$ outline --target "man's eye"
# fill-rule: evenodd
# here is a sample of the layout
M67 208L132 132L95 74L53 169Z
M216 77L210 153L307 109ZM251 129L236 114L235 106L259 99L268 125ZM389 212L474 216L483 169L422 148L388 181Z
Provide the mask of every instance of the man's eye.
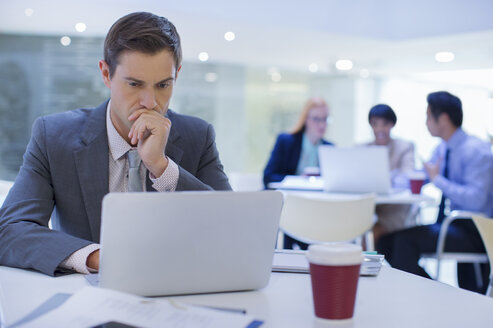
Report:
M128 82L129 86L136 87L140 85L136 82Z
M157 85L159 86L157 87L162 88L167 88L169 85L169 83L161 83Z

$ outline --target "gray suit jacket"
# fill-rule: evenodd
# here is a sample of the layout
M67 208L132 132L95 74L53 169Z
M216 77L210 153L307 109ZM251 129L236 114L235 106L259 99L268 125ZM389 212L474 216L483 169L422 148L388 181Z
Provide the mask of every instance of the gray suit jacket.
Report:
M24 155L24 159L14 185L10 191L0 211L0 265L34 269L53 276L60 263L75 251L93 242L99 242L100 232L102 198L109 192L109 151L106 127L107 101L96 108L88 109L80 109L39 118L33 123L32 135ZM176 190L227 190L231 189L221 164L215 144L215 134L211 125L200 119L181 115L168 110L168 118L173 122L165 154L179 165L179 178ZM53 230L47 227L51 217ZM149 177L146 188L152 189Z

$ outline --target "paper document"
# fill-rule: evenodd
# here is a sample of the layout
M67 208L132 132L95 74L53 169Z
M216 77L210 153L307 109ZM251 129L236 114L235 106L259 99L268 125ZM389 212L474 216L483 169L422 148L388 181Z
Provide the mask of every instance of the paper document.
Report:
M275 252L273 260L272 271L277 272L309 273L309 264L306 255L306 251L277 249ZM376 276L379 272L385 256L380 254L366 253L364 251L364 260L361 266L360 275L367 276Z
M263 323L247 315L210 309L201 307L191 306L175 302L171 299L151 299L102 288L92 287L85 287L73 295L59 307L37 318L16 327L17 328L33 328L46 327L55 328L59 327L84 328L93 327L108 322L115 321L132 326L141 327L178 327L182 328L203 327L258 327Z

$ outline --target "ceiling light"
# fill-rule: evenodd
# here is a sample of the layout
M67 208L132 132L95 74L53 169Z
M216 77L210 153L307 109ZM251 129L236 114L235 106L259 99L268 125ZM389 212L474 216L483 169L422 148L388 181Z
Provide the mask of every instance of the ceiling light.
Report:
M224 35L225 40L231 42L229 41L233 41L235 38L235 34L233 32L229 31L230 32L226 32Z
M213 72L209 72L204 75L205 82L206 81L212 83L217 81L218 79L218 74Z
M64 46L69 46L71 43L71 38L67 36L64 36L60 38L60 43Z
M338 70L351 70L353 66L353 64L351 60L343 59L336 61L335 65Z
M198 59L203 62L204 62L208 60L209 58L209 56L207 52L201 52L200 54L199 52Z
M308 67L309 71L313 73L317 72L319 68L317 64L315 63L311 63Z
M80 22L75 25L75 28L78 33L79 32L84 32L86 29L87 28L85 23Z
M360 76L361 78L365 78L365 79L369 77L370 73L368 69L361 69L360 72Z
M32 8L26 8L25 11L25 15L29 17L33 15L34 12Z
M453 61L455 57L454 53L444 51L446 52L437 52L435 55L435 60L438 62L444 63Z
M273 82L277 82L281 81L281 77L282 78L280 73L278 72L273 72L271 75L271 79Z

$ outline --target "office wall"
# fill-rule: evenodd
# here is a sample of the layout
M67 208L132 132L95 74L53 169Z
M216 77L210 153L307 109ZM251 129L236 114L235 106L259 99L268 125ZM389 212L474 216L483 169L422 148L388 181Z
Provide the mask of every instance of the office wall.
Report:
M351 74L315 74L306 72L280 71L281 79L277 82L273 82L268 68L243 66L220 63L208 63L185 62L179 74L171 107L178 112L201 117L214 125L221 158L227 172L241 172L258 173L262 172L278 133L290 130L296 121L305 101L312 96L321 96L328 102L334 122L329 125L326 138L341 146L348 146L373 139L367 120L367 114L370 107L379 102L389 103L397 113L398 122L393 132L394 136L415 141L419 157L426 158L439 140L430 136L425 126L426 94L433 91L445 89L455 93L463 99L465 113L464 126L466 130L485 139L493 132L493 101L489 99L488 80L480 84L476 75L472 74L466 82L464 78L455 80L431 73L425 76L374 76L364 79ZM70 47L62 47L57 36L2 35L0 37L0 115L0 179L13 180L17 174L34 119L39 116L87 106L96 106L109 97L109 91L102 83L97 63L102 57L102 38L73 38Z

